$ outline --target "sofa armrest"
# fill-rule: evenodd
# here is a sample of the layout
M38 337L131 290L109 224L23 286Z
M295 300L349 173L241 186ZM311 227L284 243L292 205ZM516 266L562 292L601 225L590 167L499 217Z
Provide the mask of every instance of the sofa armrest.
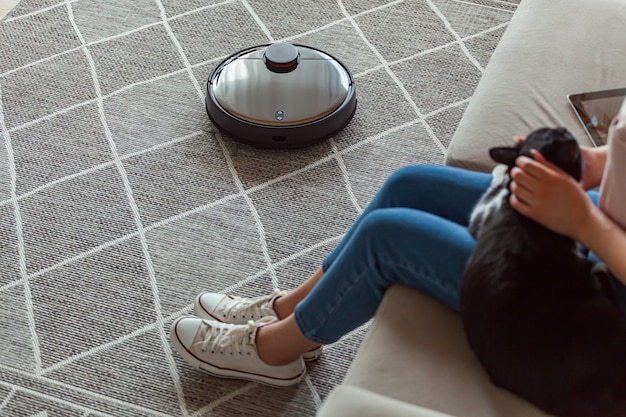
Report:
M518 7L489 62L452 139L445 157L446 164L474 170L490 171L495 164L488 156L488 147L510 145L515 135L526 135L536 128L566 126L583 146L592 144L567 100L568 94L625 87L624 70L626 63L626 55L623 51L626 2L619 0L522 0Z
M347 417L378 417L382 416L389 417L452 417L452 416L378 394L368 390L348 385L342 385L335 388L328 396L323 405L317 413L317 417L334 417L338 416Z

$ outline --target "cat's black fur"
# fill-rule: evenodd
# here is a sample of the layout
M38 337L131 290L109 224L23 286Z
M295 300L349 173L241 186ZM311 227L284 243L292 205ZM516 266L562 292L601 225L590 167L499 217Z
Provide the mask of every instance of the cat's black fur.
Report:
M572 239L555 233L516 212L508 203L510 176L501 166L494 171L494 180L472 215L470 229L477 239L475 248L467 264L460 291L460 312L469 343L493 382L525 398L547 412L562 417L626 417L626 316L615 303L606 269L594 268L591 262L579 254L576 243ZM537 149L545 158L579 180L581 176L581 153L576 141L566 129L545 129L536 130L516 146L490 149L490 154L494 160L511 168L519 155L531 156L530 149Z

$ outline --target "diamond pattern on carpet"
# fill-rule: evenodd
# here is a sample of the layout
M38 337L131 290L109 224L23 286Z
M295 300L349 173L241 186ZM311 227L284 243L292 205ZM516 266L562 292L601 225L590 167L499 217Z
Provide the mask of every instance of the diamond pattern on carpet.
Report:
M341 382L368 329L368 323L326 348L319 361L308 364L308 375L300 386L281 390L243 381L218 379L196 371L173 352L167 337L172 320L191 311L192 298L201 291L219 291L251 297L296 287L314 271L392 171L407 164L439 164L470 97L519 0L332 0L284 2L229 0L22 0L0 25L0 253L0 416L159 416L163 417L313 415L331 390ZM324 50L344 62L354 74L359 108L350 124L334 137L305 149L284 151L264 150L238 144L211 125L203 102L208 75L221 60L245 47L286 40Z

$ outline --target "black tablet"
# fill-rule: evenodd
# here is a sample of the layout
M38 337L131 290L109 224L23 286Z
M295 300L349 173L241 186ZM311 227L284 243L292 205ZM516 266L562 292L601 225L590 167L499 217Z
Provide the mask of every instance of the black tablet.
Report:
M607 138L609 125L618 112L622 104L626 98L626 88L616 89L568 95L567 97L577 116L591 140L597 147L607 143Z

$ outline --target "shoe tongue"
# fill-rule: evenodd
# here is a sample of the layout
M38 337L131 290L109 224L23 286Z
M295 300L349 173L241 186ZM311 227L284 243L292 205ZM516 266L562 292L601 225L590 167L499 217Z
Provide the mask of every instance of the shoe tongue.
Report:
M241 298L234 296L224 296L217 305L216 307L221 308L225 308L230 305L240 302Z
M233 343L238 344L242 342L242 340L244 344L249 344L254 342L254 338L256 333L256 327L253 327L250 323L247 325L234 325L227 330L226 331L220 341L219 344L224 347Z
M206 338L206 332L207 326L200 326L193 339L192 346L194 346L199 343L204 343L204 339Z
M248 323L248 330L247 332L249 336L249 340L251 344L255 344L256 338L257 333L259 328L277 321L277 317L267 316L255 321L250 320Z
M201 343L205 340L209 326L204 325L200 325L198 331L195 336L194 340L194 344L199 342Z

